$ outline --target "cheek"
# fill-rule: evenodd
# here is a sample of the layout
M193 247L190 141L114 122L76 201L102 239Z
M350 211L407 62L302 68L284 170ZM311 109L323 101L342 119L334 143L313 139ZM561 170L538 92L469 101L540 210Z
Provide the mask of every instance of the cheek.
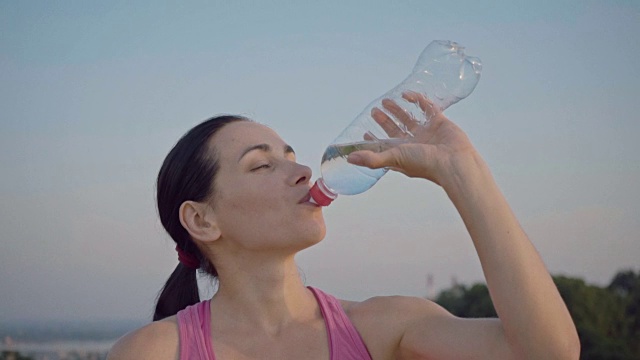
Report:
M231 231L235 233L251 233L268 230L272 231L285 222L290 217L283 213L283 198L275 191L268 191L269 187L255 186L246 186L246 184L238 184L232 190L220 195L216 206L220 223L227 231Z
M245 176L239 175L234 177L232 176L222 177L217 185L218 193L217 201L221 211L251 211L258 208L265 203L264 197L269 194L268 188L259 182L253 181L247 181Z
M260 182L244 182L236 178L234 182L224 182L224 185L219 187L220 191L216 205L218 213L218 221L224 236L241 240L259 239L265 241L271 238L276 239L304 238L311 242L317 242L324 237L326 230L323 216L321 211L312 213L291 202L290 189L285 186L283 181L269 181L265 179Z
M281 211L283 207L283 198L280 193L267 186L238 186L236 191L224 201L225 208L238 214L237 216L249 217L258 219L262 217L268 216Z

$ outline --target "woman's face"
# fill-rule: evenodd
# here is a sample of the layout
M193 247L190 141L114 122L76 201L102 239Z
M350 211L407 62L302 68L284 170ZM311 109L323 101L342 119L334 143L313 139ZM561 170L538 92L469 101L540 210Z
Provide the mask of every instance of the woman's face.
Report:
M243 248L257 250L281 249L300 250L319 242L324 236L326 231L321 208L309 202L309 195L311 171L308 167L296 163L294 151L271 129L263 125L246 121L241 121L227 124L213 136L210 143L215 149L219 163L219 168L216 176L212 204L216 220L221 232L221 238Z

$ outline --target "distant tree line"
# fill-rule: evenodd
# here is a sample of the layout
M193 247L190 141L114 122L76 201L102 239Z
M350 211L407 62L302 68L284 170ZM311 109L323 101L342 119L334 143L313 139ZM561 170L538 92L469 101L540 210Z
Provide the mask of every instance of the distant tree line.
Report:
M17 352L13 351L2 351L0 354L0 360L33 360L33 358L31 357L24 356Z
M61 360L101 360L106 359L107 353L103 354L94 352L86 353L73 352L63 355L58 354L51 357L48 353L47 355L41 354L37 354L36 357L38 359L52 359L50 358ZM18 352L14 351L5 350L5 351L0 352L0 360L36 360L31 356L26 356Z
M596 360L640 360L640 272L636 273L631 270L625 270L617 273L608 286L603 287L587 284L582 279L563 276L552 277L570 312L578 331L581 344L581 359ZM456 285L439 293L435 301L454 314L461 317L493 317L497 316L486 285L478 283L470 286Z

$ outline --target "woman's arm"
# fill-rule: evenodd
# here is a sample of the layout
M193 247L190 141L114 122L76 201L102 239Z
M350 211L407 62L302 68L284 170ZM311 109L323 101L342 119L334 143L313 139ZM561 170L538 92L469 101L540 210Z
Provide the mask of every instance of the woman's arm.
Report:
M493 350L503 355L509 353L519 359L562 359L579 358L579 341L575 327L568 311L539 255L521 227L494 180L487 166L463 132L441 113L430 114L431 104L418 94L407 93L405 99L418 103L431 119L427 126L418 125L409 118L403 118L403 114L392 101L383 102L384 106L410 129L420 143L405 144L381 153L364 152L352 153L349 162L374 168L389 167L410 176L428 179L442 186L461 216L476 248L493 302L500 320L493 325L487 321L470 325L470 331L457 333L465 324L455 317L435 316L446 324L450 321L459 325L443 327L451 331L451 341L468 342L484 338L490 333L491 339L498 338L498 347L491 345ZM417 349L419 354L424 345L418 332L427 331L428 325L423 326L407 320L407 329L399 345L410 353ZM380 111L375 111L371 114L377 122L389 126L390 118ZM416 313L424 313L426 318L430 318L430 313L424 305L417 307ZM499 350L501 341L510 351Z
M456 174L442 186L459 212L470 234L479 257L492 300L504 329L505 339L517 358L552 359L579 358L579 342L574 324L566 307L542 260L518 222L483 161L475 154L457 167Z

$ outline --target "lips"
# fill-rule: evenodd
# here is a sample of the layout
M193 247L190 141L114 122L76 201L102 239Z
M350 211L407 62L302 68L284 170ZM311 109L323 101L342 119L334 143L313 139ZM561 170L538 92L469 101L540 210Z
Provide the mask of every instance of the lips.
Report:
M311 197L309 192L307 192L299 201L298 203L300 204L302 203L309 202L309 201Z

